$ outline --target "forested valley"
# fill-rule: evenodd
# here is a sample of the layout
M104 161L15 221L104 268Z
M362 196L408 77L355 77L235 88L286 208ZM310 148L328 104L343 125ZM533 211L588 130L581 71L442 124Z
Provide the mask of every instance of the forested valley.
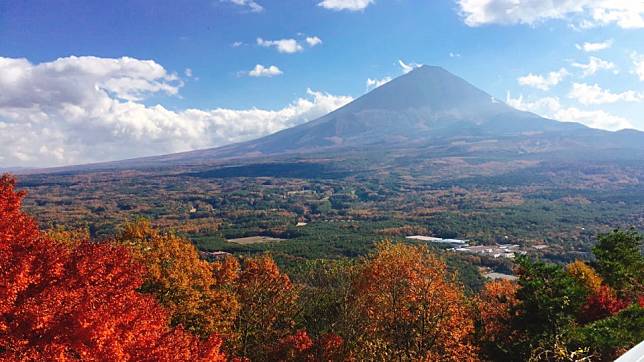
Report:
M341 361L350 360L535 361L612 360L644 338L644 303L642 237L636 230L619 230L597 235L590 260L557 264L518 254L511 267L518 279L488 281L479 288L465 287L457 268L449 267L447 252L421 243L380 241L365 255L353 258L312 258L298 264L288 273L281 269L269 253L224 254L213 258L203 258L191 242L175 232L153 227L148 220L137 218L115 228L114 233L97 241L86 229L61 226L41 230L35 220L21 209L24 192L16 189L16 179L3 175L0 183L0 360L132 360Z

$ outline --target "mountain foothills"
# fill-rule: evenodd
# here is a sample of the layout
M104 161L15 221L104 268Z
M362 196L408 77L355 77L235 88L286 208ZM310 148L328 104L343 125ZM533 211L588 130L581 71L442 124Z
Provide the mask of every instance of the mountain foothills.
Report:
M0 360L141 360L340 361L348 360L543 361L613 360L644 338L644 263L642 237L644 230L644 133L631 130L609 132L552 120L516 110L440 67L422 66L376 89L319 119L252 141L217 148L146 158L44 170L18 170L18 178L3 176L0 185Z

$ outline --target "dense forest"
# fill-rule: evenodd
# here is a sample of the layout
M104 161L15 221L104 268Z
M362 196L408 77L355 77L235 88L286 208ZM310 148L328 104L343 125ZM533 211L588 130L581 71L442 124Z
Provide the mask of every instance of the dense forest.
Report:
M644 198L639 180L644 179L644 168L641 163L621 161L554 162L514 161L496 157L439 157L433 154L414 156L392 152L375 161L333 154L319 156L320 160L280 160L263 165L198 165L129 170L75 171L20 175L17 186L29 192L24 201L25 210L35 217L42 228L87 228L94 240L110 239L123 223L138 217L149 219L155 227L173 231L191 241L202 251L224 251L236 254L258 254L269 251L283 268L303 260L353 258L373 251L374 243L386 239L397 241L414 234L465 239L476 245L517 244L527 248L545 244L549 248L532 251L534 255L559 263L591 258L591 250L598 234L633 227L644 233ZM240 245L226 240L250 236L265 236L285 239L281 242ZM486 266L487 261L480 263L469 260L473 264Z
M611 360L644 339L644 258L641 253L642 237L636 230L615 231L597 236L592 261L573 261L565 265L550 263L524 256L517 256L513 267L518 279L489 281L477 291L464 287L456 269L449 267L443 252L422 245L383 241L365 256L353 258L311 259L299 264L297 272L286 274L268 253L243 256L226 255L210 260L203 259L192 243L176 233L156 229L141 218L118 227L112 235L95 241L87 230L61 226L42 231L34 219L20 209L24 193L15 189L15 179L4 175L0 180L0 360L135 360L342 361L346 360L547 361Z

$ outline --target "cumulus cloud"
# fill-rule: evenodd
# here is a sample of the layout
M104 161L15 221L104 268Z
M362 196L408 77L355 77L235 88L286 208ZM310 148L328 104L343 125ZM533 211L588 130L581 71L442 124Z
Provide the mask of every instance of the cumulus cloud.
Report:
M573 83L572 88L568 95L569 98L577 100L578 102L586 105L593 104L605 104L623 101L624 102L637 102L644 101L644 94L630 90L619 93L614 93L607 89L605 90L601 88L598 84L590 85L583 83Z
M506 0L458 0L461 15L468 26L479 26L489 24L524 24L533 25L554 19L570 21L578 27L586 28L596 26L614 24L622 28L644 28L644 2L637 0L569 0L547 1L536 0L528 1Z
M278 52L290 54L299 52L303 51L303 47L294 39L267 40L261 38L257 38L257 45L264 47L274 47Z
M324 0L317 5L327 9L338 11L344 10L351 11L362 11L370 5L374 3L374 0Z
M421 66L423 65L421 64L420 64L412 62L408 64L401 60L398 60L398 64L399 64L402 70L405 74Z
M248 9L249 11L259 13L257 12L261 12L265 9L262 6L253 0L221 0L224 2L228 2Z
M391 81L392 79L391 77L387 76L387 77L380 79L374 79L368 78L366 82L366 87L367 91L369 91L381 86Z
M582 44L576 44L575 47L580 50L582 50L586 52L594 52L607 49L613 46L613 42L612 38L608 40L603 42L585 42Z
M579 63L573 63L572 66L578 68L582 70L582 76L587 77L595 74L600 70L613 70L615 73L617 70L615 64L609 61L604 60L596 57L591 56L587 64Z
M546 117L548 117L547 114L551 114L557 110L561 109L561 105L557 97L546 97L540 98L532 102L524 100L523 94L516 98L512 98L512 97L509 91L506 96L506 103L511 106L517 109L536 113Z
M631 54L631 58L633 62L634 68L633 72L638 76L641 81L644 81L644 55L641 55L635 52Z
M545 76L537 75L530 73L526 76L520 77L517 80L520 85L533 87L542 90L547 91L552 87L560 83L565 77L569 75L568 71L564 68L559 69L561 70L550 72Z
M125 58L111 59L91 57L68 57L34 65L26 59L0 58L0 162L0 166L50 166L93 162L170 153L217 146L255 138L317 118L351 101L351 97L339 96L308 90L307 95L278 110L194 109L179 111L170 110L161 105L147 105L137 100L159 94L176 94L181 85L179 80L154 61Z
M92 57L93 56L78 57L72 56L65 58L60 58L52 62L44 63L34 66L27 59L0 58L0 94L0 107L11 105L32 106L43 103L53 103L70 104L81 103L86 100L88 96L82 88L80 83L87 82L92 84L98 92L104 92L117 99L132 101L140 100L145 94L162 92L171 95L176 95L182 84L176 74L169 74L162 66L151 60L142 60L126 57L115 59ZM25 84L26 81L37 81L44 84ZM79 87L75 88L78 83Z
M574 107L566 107L561 104L558 97L546 97L535 100L531 102L524 100L523 95L516 98L512 98L509 92L506 97L506 103L511 106L518 109L535 113L547 118L567 122L577 122L593 128L603 129L612 131L629 128L633 128L633 124L625 118L614 115L602 110L584 110Z
M248 75L252 77L271 77L283 74L283 73L277 66L273 65L266 67L260 64L257 64L253 69L248 72Z
M312 37L306 37L305 42L311 47L317 46L318 45L322 43L322 41L319 37L315 36L310 36Z
M633 125L630 121L622 117L614 115L602 110L582 110L575 107L566 107L558 110L552 117L563 121L572 121L587 125L592 128L605 129L605 130L614 131L625 129L632 129Z

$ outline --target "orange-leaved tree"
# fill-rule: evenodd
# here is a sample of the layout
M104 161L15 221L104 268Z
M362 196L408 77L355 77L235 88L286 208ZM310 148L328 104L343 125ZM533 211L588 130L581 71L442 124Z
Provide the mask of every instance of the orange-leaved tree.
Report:
M165 311L152 297L142 295L136 291L142 284L143 267L132 261L127 250L120 246L82 241L78 243L63 243L49 238L40 232L34 220L20 210L22 194L15 192L15 179L3 175L0 179L0 359L7 360L193 360L224 361L225 357L220 351L221 340L216 337L201 341L180 329L172 329Z
M265 360L273 358L276 354L283 350L284 341L302 340L296 335L295 322L295 317L298 311L298 293L287 275L281 272L272 258L268 256L261 256L243 260L241 271L238 278L236 287L238 300L241 308L236 322L236 330L238 337L235 348L239 356L249 358L253 360ZM294 339L284 339L289 336L295 336Z
M384 242L377 245L376 253L366 260L355 281L353 307L357 317L355 330L360 332L353 336L353 354L357 359L400 360L420 360L465 361L476 359L476 349L473 343L474 322L461 288L447 271L445 263L431 253L427 247Z
M117 237L117 241L129 247L135 260L147 267L143 284L140 291L154 295L157 299L170 313L173 326L181 325L187 330L204 338L214 333L231 339L233 323L240 308L232 290L220 288L209 263L201 258L193 244L171 233L161 233L152 228L147 220L138 220L124 225L123 230Z
M478 339L481 345L482 351L490 360L504 360L510 358L510 347L516 338L516 332L512 326L512 319L514 318L518 301L516 294L518 287L517 283L507 280L495 280L485 284L477 299L477 306L479 314L479 318Z

